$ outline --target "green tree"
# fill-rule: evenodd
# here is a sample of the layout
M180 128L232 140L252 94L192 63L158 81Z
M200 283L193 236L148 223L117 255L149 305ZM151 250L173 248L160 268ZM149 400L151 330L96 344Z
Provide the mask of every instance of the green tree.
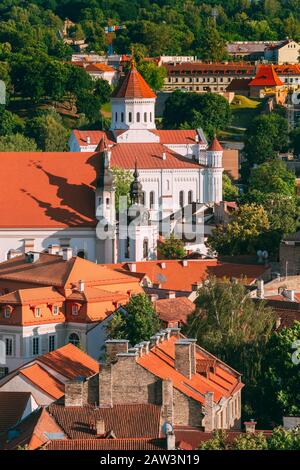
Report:
M166 78L167 74L165 67L161 67L157 66L154 62L142 62L138 67L139 71L151 88L155 91L159 90L163 87L164 83L164 79Z
M160 330L160 321L148 296L144 294L139 294L131 297L129 301L117 315L117 318L112 320L108 326L107 331L110 338L123 339L128 339L131 345L133 346L145 340L150 340L150 338Z
M112 172L114 176L115 196L116 206L116 210L118 213L120 206L120 197L127 197L127 204L130 205L130 194L129 196L131 182L133 181L133 176L131 171L118 167L113 167Z
M224 255L254 254L259 249L264 248L261 244L265 233L269 231L270 226L267 213L262 206L255 204L245 204L233 215L231 221L226 225L220 225L216 227L208 238L207 245L211 251Z
M224 172L222 180L223 184L223 200L231 202L232 201L236 201L239 195L239 191L237 187L232 183L232 181L229 176L225 173Z
M291 144L292 148L297 156L299 156L300 154L300 126L297 126L296 128L291 131L290 136Z
M263 163L269 160L274 160L278 154L278 152L286 151L289 145L288 132L288 122L286 118L277 113L273 112L274 113L260 115L254 119L248 130L244 151L247 161L251 165Z
M233 450L267 450L268 448L268 442L266 438L263 433L244 433L246 434L241 434L235 438L235 439L232 446Z
M300 432L299 428L291 430L285 430L280 427L274 429L271 437L268 441L268 446L269 450L300 450Z
M300 379L299 354L300 322L296 321L291 328L284 328L279 332L274 333L270 338L266 352L264 356L264 365L263 363L264 373L261 379L261 389L263 394L262 409L261 414L266 413L270 420L280 424L283 416L298 416L300 412L300 395L298 383Z
M228 450L229 446L227 440L228 437L226 431L222 430L218 430L213 432L213 434L212 438L205 442L201 443L200 447L199 445L199 450Z
M16 134L0 137L0 151L5 152L34 152L38 150L35 140L28 138L21 134L18 133Z
M262 192L261 193L267 194L274 193L294 197L296 188L296 179L295 174L288 170L284 162L276 159L275 161L263 163L252 169L249 181L249 191L254 190Z
M226 58L226 42L222 37L212 19L209 19L206 24L200 37L200 46L198 50L199 57L203 60L207 60L215 62L219 62L225 58Z
M226 127L230 123L231 117L231 113L230 106L227 100L222 96L210 93L199 94L195 93L186 93L179 91L174 91L166 102L163 118L164 127L169 129L190 128L197 128L202 127L207 133L212 138L216 131Z
M22 130L22 122L20 118L15 114L5 109L0 107L0 136L10 135Z
M38 147L44 151L50 152L61 151L67 151L67 131L63 124L62 119L59 114L54 111L49 111L47 112L43 112L39 115L31 120L27 122L26 130L27 136L33 138L36 140Z
M162 258L167 260L170 259L180 259L184 258L186 255L183 240L176 238L172 233L169 238L165 239L159 246L159 251Z

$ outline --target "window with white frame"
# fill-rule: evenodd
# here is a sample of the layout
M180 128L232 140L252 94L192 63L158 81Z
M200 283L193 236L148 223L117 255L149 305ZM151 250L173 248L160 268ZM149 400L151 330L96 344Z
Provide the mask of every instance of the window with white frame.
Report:
M55 305L53 307L53 315L58 315L59 313L59 306Z
M41 311L40 307L36 307L34 311L35 313L35 317L40 317L41 313Z
M79 305L76 304L72 305L72 315L78 315L78 306Z
M33 337L32 342L32 355L39 355L39 337Z
M6 318L10 318L11 316L11 308L9 307L4 307L4 317Z

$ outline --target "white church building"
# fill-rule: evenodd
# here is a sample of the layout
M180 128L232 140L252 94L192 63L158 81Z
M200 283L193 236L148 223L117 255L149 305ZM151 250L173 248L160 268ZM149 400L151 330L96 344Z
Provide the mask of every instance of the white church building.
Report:
M194 203L212 206L222 200L223 149L216 138L209 145L202 130L157 130L155 123L155 104L156 96L133 65L130 70L112 96L112 122L110 131L73 131L69 143L70 152L0 152L1 163L0 222L0 261L4 261L19 252L51 250L53 246L59 246L63 249L71 248L74 254L99 263L122 261L139 261L156 258L156 241L159 235L155 222L167 219L185 207ZM137 172L135 183L139 185L138 202L143 204L147 210L143 221L137 229L137 239L127 248L119 239L120 232L115 215L114 186L109 172L113 166ZM99 223L99 213L101 221L105 220L114 227L113 241L108 242L98 239L96 227Z

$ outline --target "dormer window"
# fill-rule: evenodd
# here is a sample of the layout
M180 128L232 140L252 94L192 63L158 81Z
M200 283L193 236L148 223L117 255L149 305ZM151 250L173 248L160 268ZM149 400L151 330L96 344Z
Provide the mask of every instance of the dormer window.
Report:
M40 317L41 315L41 311L40 307L37 307L34 309L35 317Z
M72 315L76 316L77 314L78 316L79 309L77 304L73 304L72 307Z
M10 306L5 306L4 309L4 316L5 318L9 318L11 317L12 309Z

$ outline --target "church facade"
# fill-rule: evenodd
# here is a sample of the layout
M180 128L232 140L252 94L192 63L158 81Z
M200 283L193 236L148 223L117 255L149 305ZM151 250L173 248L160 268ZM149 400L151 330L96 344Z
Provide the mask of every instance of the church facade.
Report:
M166 220L193 203L212 206L222 200L223 149L216 138L209 145L202 130L157 130L155 123L155 95L133 65L121 84L112 95L112 122L110 131L73 131L69 143L70 152L19 152L1 153L2 169L0 176L2 190L0 194L0 262L21 253L35 251L51 251L58 247L62 250L70 248L74 254L99 263L109 263L119 261L141 261L155 258L158 233L157 222ZM114 166L139 173L136 179L139 185L139 200L147 211L147 219L136 228L136 237L134 241L126 239L116 220L114 185L108 174ZM103 222L113 226L113 237L108 241L99 239L96 228ZM109 185L103 185L105 173L108 178Z

